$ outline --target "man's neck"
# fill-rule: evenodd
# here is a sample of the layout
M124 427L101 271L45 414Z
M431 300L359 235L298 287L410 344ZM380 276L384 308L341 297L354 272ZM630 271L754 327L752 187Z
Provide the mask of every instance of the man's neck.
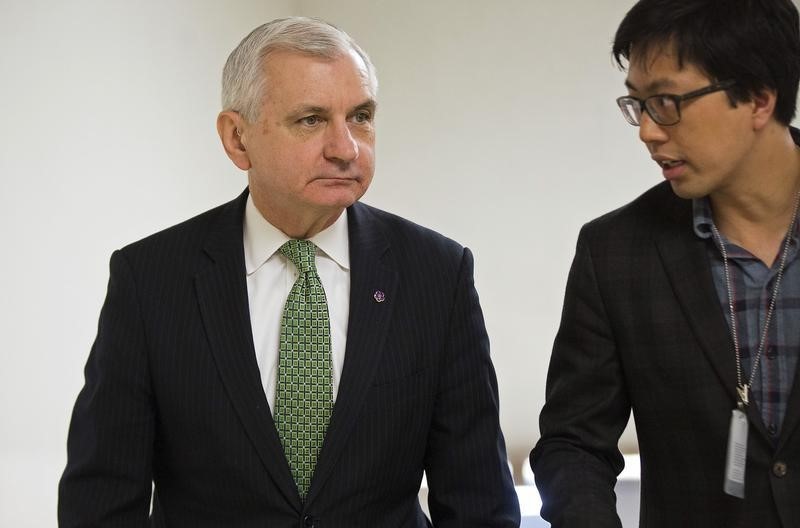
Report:
M254 200L254 204L265 220L293 239L309 239L334 224L343 212L344 208L316 211L286 211L278 208L262 207Z
M800 151L792 140L788 130L784 128L785 133L765 138L754 152L753 163L749 163L748 173L737 179L737 184L712 194L710 198L716 226L730 241L746 249L769 266L773 264L791 222L800 189Z

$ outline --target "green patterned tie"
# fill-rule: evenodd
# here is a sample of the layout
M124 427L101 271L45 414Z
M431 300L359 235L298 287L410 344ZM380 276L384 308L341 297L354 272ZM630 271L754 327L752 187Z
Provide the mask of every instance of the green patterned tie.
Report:
M306 240L290 240L279 249L297 268L299 275L286 301L281 327L279 351L278 380L276 395L275 422L281 441L301 498L305 499L330 418L332 410L332 375L329 316L325 293L315 266L315 244Z

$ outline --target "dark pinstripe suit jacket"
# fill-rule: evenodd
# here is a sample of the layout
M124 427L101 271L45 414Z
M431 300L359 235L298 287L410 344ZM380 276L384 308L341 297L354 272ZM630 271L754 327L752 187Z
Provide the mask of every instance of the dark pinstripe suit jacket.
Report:
M498 420L497 388L481 311L473 284L471 253L454 242L397 217L360 203L348 210L351 257L351 299L345 363L334 411L306 503L299 500L262 388L252 342L243 258L242 224L246 192L236 200L113 253L111 275L97 336L85 370L86 382L74 409L68 444L68 463L59 487L59 522L62 527L114 526L225 527L420 527L428 524L418 505L417 494L423 469L427 471L432 516L436 526L519 526L519 512ZM148 522L151 482L155 483L152 517ZM375 290L385 291L386 302L374 301Z
M642 460L641 527L764 528L800 528L800 382L795 381L780 439L774 446L754 405L749 406L750 425L745 501L723 494L724 462L730 416L736 402L736 371L732 340L713 282L705 242L694 235L691 202L676 197L667 183L661 183L627 206L587 224L581 232L567 287L561 325L553 349L547 385L547 401L540 417L541 439L530 458L544 503L543 514L555 527L619 527L612 488L623 463L616 444L633 409ZM775 462L787 463L789 472L776 471Z

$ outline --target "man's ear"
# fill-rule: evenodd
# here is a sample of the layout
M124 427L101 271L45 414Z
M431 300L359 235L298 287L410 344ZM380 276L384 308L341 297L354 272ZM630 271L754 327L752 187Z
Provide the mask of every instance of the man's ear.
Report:
M217 122L217 130L225 151L228 156L237 167L242 170L250 170L251 164L246 148L244 133L244 120L238 112L232 111L223 111L218 115Z
M751 95L753 126L755 130L763 129L774 115L777 96L776 91L771 89L763 89Z

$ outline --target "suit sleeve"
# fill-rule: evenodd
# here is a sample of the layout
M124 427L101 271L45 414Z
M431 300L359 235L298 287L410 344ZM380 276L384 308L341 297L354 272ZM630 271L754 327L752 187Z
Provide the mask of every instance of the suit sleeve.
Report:
M518 527L520 520L519 505L508 466L505 445L499 423L497 382L489 351L489 342L473 279L473 260L469 249L463 249L446 346L429 437L425 464L429 487L429 506L433 523L437 528L456 527Z
M624 463L616 444L630 416L630 407L612 328L598 281L585 227L579 237L576 254L568 279L560 327L553 348L547 379L546 402L540 416L541 437L531 455L531 463L543 502L542 517L551 522L552 528L603 527L621 527L616 510L614 486Z
M85 384L78 397L73 412L67 445L68 462L59 486L58 520L60 528L83 527L147 527L152 484L152 468L154 429L154 414L146 351L146 342L135 285L130 266L120 251L112 254L107 295L100 317L97 336L85 368Z

